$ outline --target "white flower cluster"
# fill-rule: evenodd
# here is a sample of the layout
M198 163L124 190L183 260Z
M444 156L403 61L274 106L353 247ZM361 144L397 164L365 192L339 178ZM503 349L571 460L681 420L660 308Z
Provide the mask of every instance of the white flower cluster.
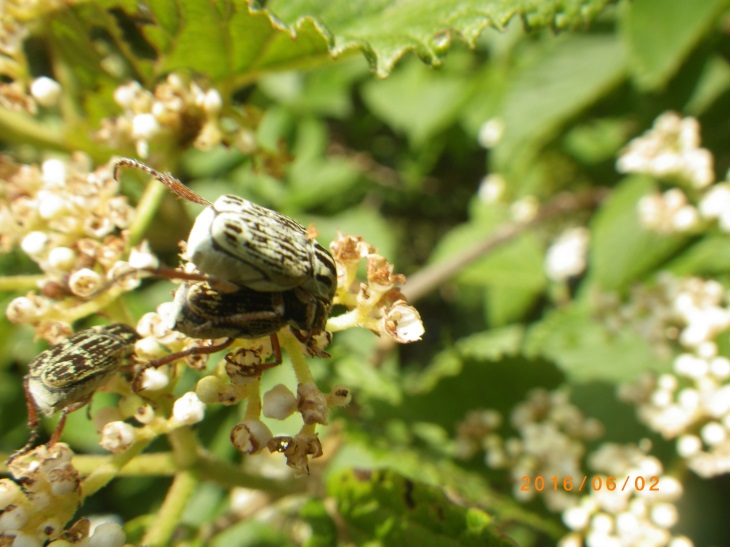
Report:
M220 113L223 105L222 98L216 89L204 89L196 83L187 81L182 75L172 73L166 80L158 85L153 93L145 89L137 82L133 81L119 87L114 94L115 101L123 110L123 116L105 119L96 137L110 143L113 147L122 148L134 144L138 157L147 158L150 152L150 146L156 143L176 142L183 147L191 145L200 149L208 149L220 143L224 137L220 124Z
M567 229L554 241L547 251L545 259L545 269L547 277L554 281L563 282L574 276L578 275L584 271L587 265L587 254L590 234L587 228L579 226Z
M695 231L701 227L700 215L695 205L691 203L684 191L678 188L673 188L661 193L653 193L640 198L638 205L639 218L643 227L662 234L683 233Z
M33 165L16 165L6 158L0 158L0 165L5 183L0 191L0 250L6 252L17 246L35 262L45 275L40 283L41 294L32 292L11 302L6 312L11 322L36 324L38 335L54 342L70 333L68 323L76 319L70 309L78 304L78 298L59 303L67 297L87 298L120 273L130 270L130 262L156 263L156 259L144 244L128 252L125 229L130 225L134 212L124 196L118 194L119 188L107 165L90 172L90 159L77 153L68 162L49 158L40 167ZM137 281L129 278L123 288L128 290L136 286Z
M363 241L361 237L341 234L329 245L336 263L338 278L338 288L334 302L349 308L348 312L330 319L327 324L327 330L336 331L357 326L388 336L399 343L408 343L420 340L425 331L420 316L415 308L407 304L405 297L396 286L406 282L403 275L393 273L393 265L375 251L373 247ZM367 262L367 283L361 283L357 278L358 269L363 257Z
M605 546L628 547L639 545L650 547L691 547L692 542L684 536L674 536L668 531L678 521L678 515L674 502L682 496L682 485L671 476L664 475L663 465L657 458L647 455L638 447L631 445L623 446L609 443L603 445L589 456L588 465L592 471L600 473L601 488L587 488L590 493L581 497L579 502L563 512L563 522L572 532L560 540L559 547L601 547Z
M730 360L718 354L717 337L730 331L730 298L717 281L688 278L665 283L671 308L670 312L678 329L676 337L683 351L674 359L673 372L663 374L656 378L648 375L635 385L622 386L619 393L623 398L636 404L641 420L668 439L677 439L677 452L687 460L688 466L700 475L706 477L730 472Z
M231 442L238 451L248 454L256 454L266 448L271 452L280 452L284 454L288 465L299 475L308 473L310 458L322 455L321 443L315 433L316 424L326 424L330 408L346 406L351 400L350 390L343 386L335 386L330 394L323 394L312 381L299 383L296 396L283 384L276 385L260 397L260 386L262 373L272 366L261 359L271 348L256 347L255 349L242 348L225 356L225 365L219 366L217 374L204 377L196 384L196 395L206 404L234 404L247 399L247 409L243 420L231 430ZM302 415L303 428L295 437L275 437L268 426L261 419L261 414L268 419L284 420L297 411ZM222 378L224 374L228 376L230 383L225 382Z
M73 538L73 544L83 547L121 547L125 541L125 536L120 526L112 521L101 524L92 530L88 519L81 519L68 528L63 528L73 516L83 498L79 473L71 464L72 452L65 444L58 443L50 448L42 446L10 462L8 468L18 483L8 479L0 479L0 544L32 547L69 545L69 540Z
M530 391L526 401L517 405L511 413L510 422L519 433L519 437L504 438L493 431L499 426L499 416L492 411L481 412L470 416L469 420L459 428L459 442L462 453L468 454L468 447L474 442L473 435L481 436L481 445L485 452L486 465L491 468L509 469L514 484L513 493L516 499L526 502L538 495L542 495L548 508L553 511L560 511L569 507L574 503L575 493L559 489L546 488L541 492L534 488L523 489L522 477L578 477L584 474L581 463L585 450L585 441L597 438L603 434L603 427L597 420L584 417L579 409L569 402L568 390L559 390L551 392L540 388ZM480 428L479 420L483 420Z
M675 178L692 188L699 189L707 187L714 181L713 158L709 151L700 147L699 125L696 119L690 117L682 118L674 112L663 113L656 119L653 128L640 137L632 140L620 156L617 163L617 169L624 173L641 173L648 174L661 178Z

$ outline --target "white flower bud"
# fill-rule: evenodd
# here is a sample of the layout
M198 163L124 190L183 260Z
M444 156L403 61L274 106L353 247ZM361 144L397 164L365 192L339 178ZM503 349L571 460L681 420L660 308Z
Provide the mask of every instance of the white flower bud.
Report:
M211 115L217 114L221 109L223 102L220 94L216 89L211 89L206 92L204 97L203 104L203 108L207 114Z
M668 529L674 526L678 520L678 516L676 508L673 504L667 503L659 503L652 508L651 513L651 520L656 524L662 528Z
M33 231L26 235L21 242L20 247L25 253L31 257L36 257L44 251L49 241L48 235L46 233L38 231Z
M29 517L28 511L25 507L18 505L7 507L0 515L0 530L19 530L25 525Z
M352 399L352 394L350 389L345 386L341 385L336 385L332 390L328 396L327 399L328 406L333 407L343 407L348 406Z
M141 377L138 385L142 391L158 391L166 388L169 384L169 378L166 370L159 368L146 368L141 373Z
M76 263L77 256L73 249L66 247L56 247L49 252L48 261L50 267L62 271L70 271Z
M263 395L263 413L265 417L280 420L284 420L294 412L297 408L297 400L289 388L282 384L278 384Z
M204 417L205 405L194 392L188 392L174 402L173 411L173 420L184 425L192 425L201 421Z
M9 479L0 479L0 511L9 505L17 502L24 497L23 493L17 483Z
M58 159L48 159L42 163L41 169L43 182L50 187L61 187L65 186L67 169L65 163Z
M133 417L140 423L144 425L150 424L156 417L154 408L149 404L138 407Z
M69 288L73 294L83 297L90 296L101 286L102 278L98 273L88 268L83 268L72 273L69 278Z
M150 251L148 242L146 241L140 245L131 249L128 261L130 267L135 269L152 268L157 268L159 265L159 259Z
M700 432L700 435L705 443L710 446L718 445L725 442L727 438L727 432L721 424L716 422L710 422L703 426Z
M699 437L687 434L680 437L677 441L677 451L680 456L684 458L689 458L699 453L702 449L702 443Z
M91 536L86 544L89 547L122 547L125 543L126 537L122 528L117 522L105 522L95 527Z
M120 453L124 451L132 445L136 438L136 430L133 426L121 421L117 421L106 424L102 430L101 435L100 445L107 450L113 453Z
M255 453L263 449L273 437L273 435L267 426L259 420L251 419L242 422L236 425L231 432L231 440L234 447L241 452L251 454Z
M154 138L160 131L160 126L157 119L153 114L146 113L144 114L139 114L135 115L132 121L132 136L136 139L143 139L148 140Z
M31 83L30 90L32 96L41 106L48 107L55 105L61 93L61 86L53 79L44 76L36 79Z
M55 192L41 190L37 193L36 200L38 204L38 212L40 217L47 220L55 218L64 212L67 207L66 201Z
M114 99L117 104L123 108L128 109L133 108L135 100L138 94L142 89L139 83L135 81L121 86L116 89L114 93Z
M494 147L501 139L504 132L504 122L498 118L493 118L486 121L480 128L478 136L478 141L481 146L488 149Z
M195 392L201 402L205 404L211 404L219 402L219 395L224 386L223 382L215 376L205 376L198 381L195 388Z
M12 300L8 305L6 309L6 315L11 322L16 323L24 323L33 322L44 314L48 310L47 302L36 296L34 297L19 297Z
M407 305L405 301L400 300L394 303L382 320L382 330L398 343L408 343L420 340L425 331L422 321L419 314L416 309L411 306Z

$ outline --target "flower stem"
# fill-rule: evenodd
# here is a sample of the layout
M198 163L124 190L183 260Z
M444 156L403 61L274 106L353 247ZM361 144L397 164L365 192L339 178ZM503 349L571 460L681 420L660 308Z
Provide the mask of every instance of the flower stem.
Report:
M177 472L171 486L168 490L164 501L157 513L152 525L147 531L141 543L148 546L169 545L173 534L181 519L182 514L197 486L198 480L195 473L189 469Z
M283 342L283 346L290 358L298 383L313 383L314 379L308 365L301 346L293 335L285 331L280 331L279 335Z

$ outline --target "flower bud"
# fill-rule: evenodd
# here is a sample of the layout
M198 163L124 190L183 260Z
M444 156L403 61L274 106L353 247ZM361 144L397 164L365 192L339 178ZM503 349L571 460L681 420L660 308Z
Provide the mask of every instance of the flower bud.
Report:
M29 256L33 258L38 256L44 252L49 241L48 235L46 233L39 231L34 231L27 234L23 239L20 244L21 249Z
M61 87L59 83L50 78L44 76L36 79L31 83L30 92L33 97L41 106L50 107L56 104L61 93Z
M73 294L83 297L90 296L101 286L101 276L96 272L88 268L83 268L72 273L69 278L69 288Z
M282 384L278 384L263 395L263 413L265 417L280 420L284 420L294 412L297 408L297 400L288 387Z
M173 419L177 422L184 425L192 425L203 420L205 409L205 405L198 397L195 392L188 392L178 399L177 399L173 407Z
M382 327L384 332L399 343L408 343L420 340L425 331L422 321L419 314L416 309L409 305L404 301L398 301L389 309L382 321Z
M335 386L327 397L327 403L329 407L343 407L347 406L351 402L352 396L351 390L345 386L341 385Z
M273 436L270 430L264 423L259 420L253 419L248 419L236 425L231 432L231 441L234 447L241 452L251 454L258 452L266 446Z
M136 429L132 426L124 422L118 421L106 424L102 430L101 435L100 445L107 450L115 454L123 452L133 444L136 438Z
M86 547L122 547L125 543L126 537L122 528L117 522L105 522L94 527L93 533L89 539Z

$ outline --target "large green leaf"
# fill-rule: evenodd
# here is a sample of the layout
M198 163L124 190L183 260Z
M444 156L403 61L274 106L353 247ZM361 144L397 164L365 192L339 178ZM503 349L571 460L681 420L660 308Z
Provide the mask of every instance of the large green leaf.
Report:
M348 539L356 545L376 543L380 545L417 545L422 547L475 546L512 546L511 542L492 529L491 517L480 509L463 507L455 504L438 488L414 481L389 471L358 472L349 471L333 475L328 484L330 493L335 499L338 512L347 526Z
M567 27L583 25L594 18L609 0L453 0L439 1L407 0L396 2L389 0L365 1L339 0L324 2L313 0L276 0L265 4L269 10L289 25L298 24L310 17L314 18L319 26L327 29L332 35L332 54L337 56L354 49L362 51L378 75L386 76L405 53L412 51L429 64L440 64L453 39L457 38L472 46L483 29L490 27L501 29L514 17L519 17L528 25L534 27Z
M696 2L689 2L685 0L636 0L626 5L623 29L630 56L630 65L636 82L644 88L651 89L664 85L675 72L693 47L708 34L709 28L718 23L721 12L730 6L728 0L704 0Z
M528 169L535 154L556 135L559 129L621 81L626 74L626 56L623 44L612 35L572 35L540 45L530 63L514 77L506 92L503 107L498 116L502 119L505 128L503 137L494 150L492 169L498 172L511 173L515 178Z
M685 237L673 235L663 235L648 231L641 226L639 218L638 207L639 199L655 190L655 183L649 178L637 176L627 178L622 181L596 216L591 228L592 236L590 252L590 280L599 284L604 289L623 289L660 264L669 257L687 241Z

